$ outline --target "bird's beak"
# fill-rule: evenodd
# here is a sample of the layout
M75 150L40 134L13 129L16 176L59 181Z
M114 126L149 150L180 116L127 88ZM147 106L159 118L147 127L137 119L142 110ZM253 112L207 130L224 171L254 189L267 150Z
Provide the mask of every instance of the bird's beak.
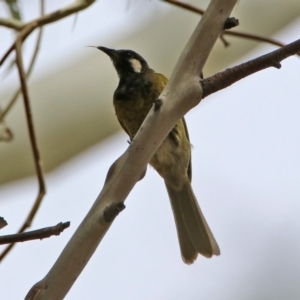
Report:
M102 51L108 55L112 60L116 58L117 56L117 54L116 50L100 46L99 47L95 47L98 49Z

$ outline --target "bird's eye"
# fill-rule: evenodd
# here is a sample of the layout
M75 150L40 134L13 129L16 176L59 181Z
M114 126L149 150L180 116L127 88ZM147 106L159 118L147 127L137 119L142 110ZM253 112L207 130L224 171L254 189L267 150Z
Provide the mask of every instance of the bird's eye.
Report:
M132 53L131 52L127 52L127 56L130 57L132 57Z

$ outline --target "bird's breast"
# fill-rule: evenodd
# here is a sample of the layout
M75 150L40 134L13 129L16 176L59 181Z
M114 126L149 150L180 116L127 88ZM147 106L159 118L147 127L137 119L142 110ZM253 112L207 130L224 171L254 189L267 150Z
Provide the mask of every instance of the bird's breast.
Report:
M119 121L131 138L135 135L152 106L153 102L159 94L158 92L153 92L152 88L153 84L151 81L146 79L141 76L137 76L137 77L119 84L119 85L114 94L114 105L117 117L118 117Z

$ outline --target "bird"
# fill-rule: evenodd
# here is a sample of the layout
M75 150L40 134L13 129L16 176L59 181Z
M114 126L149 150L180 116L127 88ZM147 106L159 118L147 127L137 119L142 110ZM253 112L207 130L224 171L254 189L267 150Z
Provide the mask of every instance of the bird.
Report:
M201 210L191 186L192 171L191 162L191 146L187 126L184 118L181 118L167 136L151 159L150 164L159 174L164 180L171 204L175 221L182 259L185 264L192 264L200 254L208 258L220 254L220 249L213 235ZM99 46L97 48L109 56L115 68L119 78L119 83L113 95L113 102L116 115L121 126L132 141L151 108L167 84L168 80L164 75L155 72L141 55L131 50L117 50Z

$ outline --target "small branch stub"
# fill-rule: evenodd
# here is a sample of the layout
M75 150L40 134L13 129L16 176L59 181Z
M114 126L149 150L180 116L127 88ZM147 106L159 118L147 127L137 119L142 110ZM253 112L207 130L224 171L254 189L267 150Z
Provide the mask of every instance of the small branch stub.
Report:
M280 62L275 62L273 63L273 67L276 67L274 68L280 69L281 67L281 66Z
M7 226L7 224L6 220L2 217L0 217L0 229L1 229L6 226Z
M154 106L154 111L157 111L161 108L162 104L162 100L161 99L157 99L153 102Z
M45 281L46 280L41 280L41 281L35 284L28 293L25 298L25 300L32 300L39 299L40 294L47 289L47 285Z
M228 30L232 28L237 27L239 24L239 20L233 17L229 18L227 18L227 21L226 19L224 26L224 30Z
M123 202L118 203L114 204L113 204L105 208L103 215L105 222L110 223L111 223L120 212L124 210L126 206L125 206Z

